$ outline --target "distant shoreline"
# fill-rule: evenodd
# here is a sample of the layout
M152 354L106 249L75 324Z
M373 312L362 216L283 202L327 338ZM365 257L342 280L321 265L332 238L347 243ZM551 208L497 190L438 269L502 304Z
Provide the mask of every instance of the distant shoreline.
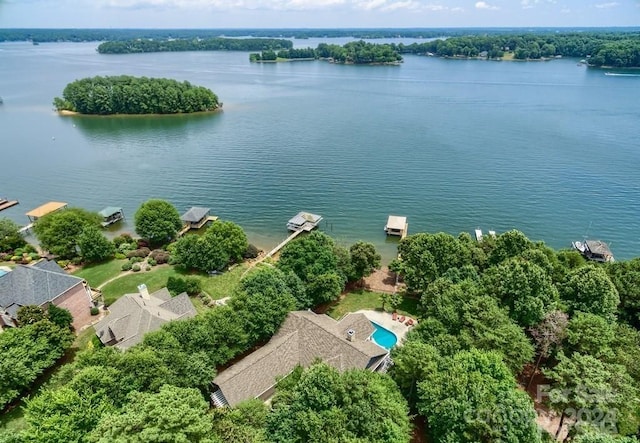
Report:
M201 115L218 113L223 111L221 103L220 106L214 110L204 111L200 111L188 113L174 113L160 114L156 113L140 114L86 114L75 111L65 110L57 110L58 115L64 117L71 117L75 116L88 117L143 117L147 116L162 117L183 116L192 115Z

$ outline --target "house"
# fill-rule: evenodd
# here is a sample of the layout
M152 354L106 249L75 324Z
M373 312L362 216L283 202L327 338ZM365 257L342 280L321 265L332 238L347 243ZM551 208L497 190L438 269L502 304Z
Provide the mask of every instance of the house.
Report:
M387 223L384 229L387 235L392 235L399 236L403 238L407 235L408 227L407 218L400 216L389 215Z
M121 220L124 220L124 213L122 208L116 207L107 207L98 212L103 220L101 223L102 227L107 227Z
M166 287L150 294L145 284L138 285L139 293L125 294L109 307L110 313L95 325L96 334L103 344L124 350L141 342L146 333L156 331L166 322L194 317L197 313L186 292L172 298Z
M31 265L18 265L12 270L0 276L0 313L5 312L1 315L4 326L16 326L8 323L15 322L19 308L23 306L34 305L45 307L50 303L58 307L68 309L73 317L73 326L77 331L91 322L91 315L90 310L94 305L91 294L91 290L84 279L67 274L55 261L41 260Z
M382 369L388 358L388 351L370 340L375 328L364 314L350 314L337 321L326 315L319 315L309 311L295 311L289 313L279 330L266 345L220 373L213 381L214 389L211 398L216 406L234 406L242 401L253 398L268 399L273 393L277 377L285 377L299 365L307 367L319 359L341 371L354 368L366 368L373 371Z

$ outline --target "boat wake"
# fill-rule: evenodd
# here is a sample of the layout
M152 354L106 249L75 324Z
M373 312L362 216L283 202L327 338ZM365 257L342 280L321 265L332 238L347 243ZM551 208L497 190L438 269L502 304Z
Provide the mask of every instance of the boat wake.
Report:
M613 76L632 77L640 77L640 74L619 73L606 72L605 71L604 75L609 76Z

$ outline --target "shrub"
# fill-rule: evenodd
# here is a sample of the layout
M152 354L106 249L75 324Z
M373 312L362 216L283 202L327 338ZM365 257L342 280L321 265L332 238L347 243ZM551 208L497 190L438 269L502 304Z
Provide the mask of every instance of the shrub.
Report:
M35 252L31 252L30 254L29 252L29 257L33 260L37 260L41 258L40 255Z
M7 253L0 253L0 261L9 261L11 258L11 254Z
M15 255L11 257L11 261L18 262L18 261L22 261L22 256Z
M142 248L133 250L132 250L126 253L127 258L135 257L139 257L143 258L148 256L151 252L149 248L145 247Z
M22 249L23 249L24 253L37 253L37 249L32 245L27 243Z
M119 249L122 244L130 244L134 242L134 241L130 234L126 233L124 233L114 238L113 241L114 245Z
M200 280L198 278L194 277L188 277L185 279L186 287L185 291L186 291L188 295L194 295L199 294L202 290L202 284Z
M183 292L186 292L187 288L187 283L185 279L178 277L170 276L168 278L166 287L173 296L175 296Z
M78 265L82 264L83 260L83 258L81 257L74 257L71 261L74 265Z
M64 269L68 267L69 261L67 260L61 260L57 261L57 263L60 267Z
M132 257L130 260L130 262L134 264L136 263L140 263L144 261L144 259L140 257Z
M138 272L142 269L141 268L139 264L134 264L132 267L132 271L134 272Z
M14 255L17 256L22 256L25 252L23 248L18 248L14 250Z
M149 271L151 270L151 266L147 265L145 268L145 271Z
M157 264L163 264L169 262L170 257L169 253L161 249L156 249L150 253L149 257L154 260Z
M90 310L91 315L94 316L99 314L99 308L95 307L92 307Z
M257 258L260 252L259 248L252 244L249 244L243 256L246 259L252 259Z
M126 259L126 255L118 252L118 253L115 254L115 259L119 260Z
M149 258L147 261L150 266L156 266L157 264L156 260L152 259L154 258Z
M29 256L25 256L27 257L23 257L22 262L23 263L29 263L33 261L33 259Z
M138 239L137 242L137 248L147 248L148 250L149 243L146 241L142 239Z
M118 251L125 254L129 251L137 249L136 248L136 244L134 243L123 243L118 246Z
M132 269L133 264L129 261L126 261L121 267L122 271L128 271Z

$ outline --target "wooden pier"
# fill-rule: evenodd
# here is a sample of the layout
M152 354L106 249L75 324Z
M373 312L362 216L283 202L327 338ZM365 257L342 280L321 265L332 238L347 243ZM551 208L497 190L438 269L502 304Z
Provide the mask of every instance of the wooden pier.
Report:
M193 225L188 223L184 225L182 229L178 232L177 237L180 237L187 233L188 231L192 229L196 229L196 230L201 228L208 223L211 222L218 220L218 216L207 216L203 221L203 222L196 224L198 225Z
M0 198L0 211L2 211L18 204L20 203L16 200L10 200L2 198Z

